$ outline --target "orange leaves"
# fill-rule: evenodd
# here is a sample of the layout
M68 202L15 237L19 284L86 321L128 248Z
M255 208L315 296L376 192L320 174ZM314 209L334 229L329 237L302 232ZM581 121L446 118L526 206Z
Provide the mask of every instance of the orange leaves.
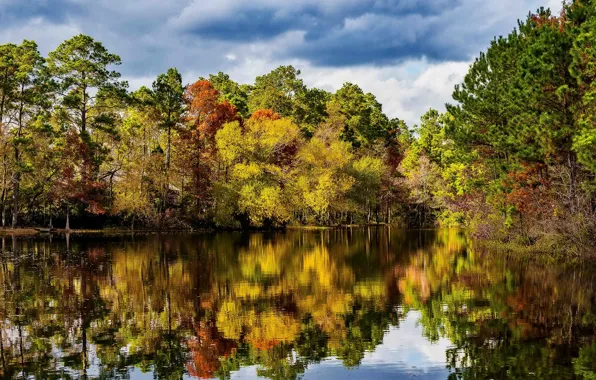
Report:
M199 119L201 113L206 113L215 108L218 102L219 93L208 80L200 80L187 86L184 96L184 99L188 107L189 118Z
M514 206L520 213L527 215L539 215L550 211L551 207L548 198L548 182L541 173L545 169L543 165L532 165L526 164L519 170L510 172L502 184L508 192L504 195L507 203Z
M233 354L236 348L235 342L224 338L219 334L214 326L200 322L196 329L196 336L188 340L188 346L191 352L191 359L187 365L187 370L192 377L205 378L212 378L221 366L220 357L228 357Z
M531 18L536 24L537 28L550 27L557 30L558 28L559 32L563 32L565 24L566 18L563 10L560 17L554 16L547 16L546 14L538 15L532 15Z
M184 99L187 105L187 109L186 120L194 126L198 130L200 135L212 139L214 138L215 134L225 123L237 120L240 120L236 107L226 101L219 102L219 93L208 80L200 80L188 86L184 95Z
M192 169L193 177L190 192L197 199L201 198L201 202L209 202L210 196L210 189L212 181L212 169L215 165L212 162L216 155L217 147L215 141L215 135L226 123L241 120L236 107L226 100L220 102L220 93L209 80L200 80L187 86L184 95L184 100L187 106L185 117L190 129L181 133L184 156L180 158L184 168Z
M274 111L270 109L261 109L256 111L252 114L252 115L249 120L252 121L256 121L269 120L273 121L278 120L280 119L280 115Z

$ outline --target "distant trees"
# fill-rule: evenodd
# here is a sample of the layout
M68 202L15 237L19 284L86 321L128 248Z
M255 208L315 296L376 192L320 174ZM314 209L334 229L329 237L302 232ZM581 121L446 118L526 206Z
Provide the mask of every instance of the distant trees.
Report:
M120 58L91 37L79 35L64 42L45 59L40 56L34 42L25 41L20 46L9 44L0 46L0 96L2 175L1 200L3 223L7 214L16 228L20 214L26 224L52 224L52 217L59 217L70 228L71 215L88 216L86 224L125 223L130 226L166 228L205 224L226 227L246 227L281 226L291 223L333 224L388 221L394 192L400 175L395 169L404 148L397 140L403 125L391 123L372 94L365 94L357 85L347 84L335 94L305 86L300 76L300 71L291 66L282 66L256 79L254 85L239 85L222 72L186 85L175 67L158 76L150 88L144 87L130 93L114 67L120 64Z

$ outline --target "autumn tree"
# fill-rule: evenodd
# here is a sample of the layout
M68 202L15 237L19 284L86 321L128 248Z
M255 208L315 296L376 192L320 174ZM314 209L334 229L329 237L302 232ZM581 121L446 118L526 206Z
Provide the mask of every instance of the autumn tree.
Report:
M79 181L79 185L72 184L65 187L74 186L81 190L89 191L93 193L101 193L102 184L98 181L99 168L105 157L102 141L104 137L109 139L117 136L114 127L117 117L116 111L121 105L119 100L123 97L127 83L120 81L120 74L109 67L120 64L120 57L111 53L99 42L88 36L78 35L61 44L57 49L49 54L48 67L58 86L58 100L55 118L65 132L65 139L70 145L64 149L77 149L75 167L64 168L62 182ZM69 197L78 199L88 204L88 210L92 212L102 212L99 202L92 194L86 195L76 192L76 195ZM71 156L72 152L68 152L64 157ZM70 206L67 206L67 218L69 211Z
M185 119L188 128L183 133L186 154L183 166L192 170L193 176L191 183L191 191L196 203L201 204L205 207L211 203L211 183L216 180L219 169L216 154L217 154L216 135L225 123L241 120L236 107L226 100L221 100L219 91L215 89L211 81L205 80L200 80L187 87L184 96L186 107Z
M292 216L292 205L288 185L291 180L290 172L301 138L299 128L287 118L275 120L258 118L249 120L243 129L238 121L225 124L215 136L220 159L225 168L226 176L216 184L216 220L223 224L234 224L234 218L248 225L258 226L267 225L282 225L290 221Z
M297 199L296 204L301 205L298 209L300 220L309 223L316 223L329 224L333 221L343 220L342 215L350 210L347 195L354 185L354 178L350 175L349 170L354 155L349 143L340 139L340 131L332 125L328 125L319 129L315 134L298 152L295 173L295 195Z
M154 117L151 116L151 112L142 104L137 103L128 108L124 119L119 129L120 140L113 148L111 155L117 163L123 175L114 185L114 203L112 212L122 214L129 218L131 229L135 230L135 221L153 227L158 225L158 205L154 204L164 186L163 165L162 155L152 152L161 132ZM141 89L132 94L134 98L142 101L146 89Z

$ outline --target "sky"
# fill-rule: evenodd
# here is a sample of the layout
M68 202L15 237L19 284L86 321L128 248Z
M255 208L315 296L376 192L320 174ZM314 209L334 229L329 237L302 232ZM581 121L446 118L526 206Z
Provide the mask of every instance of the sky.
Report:
M193 82L202 76L223 71L240 83L252 83L256 76L264 74L278 66L290 64L301 70L303 79L307 85L335 91L346 82L351 82L376 95L388 116L401 118L413 126L430 107L443 111L445 103L450 102L454 85L461 82L470 64L479 53L486 48L494 36L507 35L517 24L517 20L543 5L559 12L562 0L167 0L0 0L0 43L17 43L24 39L35 39L43 55L53 50L63 41L79 33L90 35L122 58L122 65L118 68L133 90L143 85L150 85L157 75L172 67L179 68L186 83Z

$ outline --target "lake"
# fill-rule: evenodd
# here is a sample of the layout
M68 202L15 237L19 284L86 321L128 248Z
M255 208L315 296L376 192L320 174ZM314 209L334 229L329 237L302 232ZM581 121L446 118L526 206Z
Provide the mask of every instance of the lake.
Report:
M112 236L62 236L27 238L2 237L1 285L0 374L6 378L116 378L149 379L211 378L332 379L348 378L483 379L525 378L544 379L596 378L596 278L593 265L566 265L544 264L480 250L461 230L407 231L385 228L357 229L248 233Z

